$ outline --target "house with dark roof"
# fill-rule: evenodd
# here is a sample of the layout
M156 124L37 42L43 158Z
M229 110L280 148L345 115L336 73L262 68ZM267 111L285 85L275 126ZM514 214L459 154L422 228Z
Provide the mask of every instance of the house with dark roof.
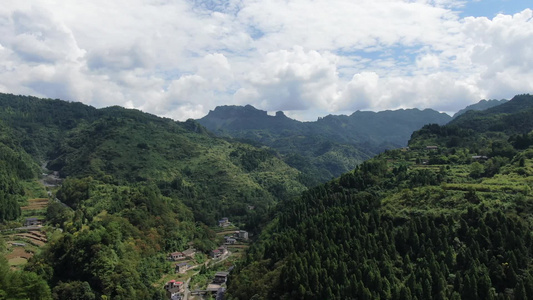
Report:
M227 236L223 237L225 238L225 244L231 245L236 243L237 242L235 238L233 237Z
M24 224L24 226L33 226L42 225L42 220L37 219L39 218L32 217L30 218L26 218Z
M175 265L175 273L184 273L192 267L192 266L187 263L183 262L184 263L179 263Z
M213 282L213 283L217 284L221 284L226 283L227 279L227 278L229 274L228 272L217 272L215 275Z
M228 218L226 217L225 217L220 220L219 221L219 226L222 227L226 227L230 225L232 223L230 223Z

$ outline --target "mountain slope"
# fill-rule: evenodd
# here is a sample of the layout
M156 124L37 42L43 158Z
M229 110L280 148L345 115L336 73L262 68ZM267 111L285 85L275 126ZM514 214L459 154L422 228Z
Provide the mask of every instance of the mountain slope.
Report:
M533 183L533 148L517 148L507 139L533 129L533 124L525 123L522 128L509 127L503 132L494 128L484 131L486 121L498 116L508 120L527 111L533 99L527 95L516 96L504 107L485 113L485 119L476 113L467 113L455 120L475 127L464 128L452 124L444 126L432 125L414 133L408 150L389 150L336 179L305 192L299 198L284 203L278 216L261 235L258 242L250 249L247 261L237 269L228 289L228 299L367 299L529 299L533 292L533 198L530 193ZM458 139L457 144L449 145L451 135ZM465 122L474 114L479 122ZM478 149L491 151L486 156L478 153Z
M174 194L192 207L200 220L208 224L214 224L217 219L224 216L240 218L247 215L245 207L250 205L264 211L279 199L295 195L303 190L303 186L295 180L299 173L286 165L269 152L244 144L222 140L208 134L206 130L192 121L181 123L137 111L115 107L97 109L78 103L69 103L64 101L2 94L0 98L0 116L15 131L25 149L39 160L49 160L48 167L64 176L82 177L91 176L97 179L121 184L130 182L157 182L167 195Z
M455 119L445 126L431 125L425 126L420 130L414 133L409 143L409 147L424 147L431 144L452 147L467 147L481 155L488 155L492 152L502 151L506 148L512 147L510 143L514 143L517 139L527 143L527 135L533 126L533 96L529 95L517 95L507 102L498 106L493 107L483 111L469 111ZM498 143L489 143L485 140L489 138Z
M383 150L405 146L412 131L428 123L446 124L451 118L447 115L431 110L422 110L415 109L379 112L364 112L358 111L349 116L336 116L330 115L313 122L301 122L288 118L281 112L277 112L275 116L270 116L264 111L258 110L249 105L244 107L234 106L226 106L218 107L197 121L218 135L246 140L268 146L282 153L285 162L303 172L308 177L308 185L326 181L347 171L366 159L375 155Z

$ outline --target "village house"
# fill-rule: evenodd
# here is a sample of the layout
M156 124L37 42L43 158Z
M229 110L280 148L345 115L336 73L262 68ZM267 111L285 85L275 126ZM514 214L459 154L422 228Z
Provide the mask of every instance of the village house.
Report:
M227 250L226 246L221 246L218 248L221 252L223 256L224 255L227 254L228 250Z
M238 233L238 235L239 239L246 240L248 240L248 232L243 230L240 230Z
M220 247L216 249L211 251L211 257L215 259L220 257L226 254L227 254L227 248L223 246Z
M227 279L227 278L229 274L228 272L217 272L215 275L213 282L213 283L217 284L221 284L226 283Z
M40 220L37 218L31 217L33 218L26 218L24 224L24 226L33 226L42 225L42 220Z
M211 253L211 257L214 259L216 259L220 257L221 255L222 257L222 252L218 249L214 249L216 250L212 250Z
M233 237L227 236L223 237L225 238L225 244L230 245L232 245L236 243L236 239Z
M186 255L184 253L180 252L173 252L168 255L168 259L174 261L182 260L186 258Z
M181 299L181 295L184 291L184 286L183 282L174 280L171 280L165 284L164 288L166 291L167 298L172 300L177 299Z
M175 273L184 273L192 267L192 266L187 263L183 262L184 263L179 263L175 265Z
M426 146L426 150L437 150L438 148L438 146Z
M228 218L226 217L225 217L220 220L219 221L219 226L222 227L226 227L230 225L232 223L230 223Z
M193 259L194 259L196 251L196 249L192 248L190 248L188 249L184 251L183 250L183 254L184 254L186 258Z

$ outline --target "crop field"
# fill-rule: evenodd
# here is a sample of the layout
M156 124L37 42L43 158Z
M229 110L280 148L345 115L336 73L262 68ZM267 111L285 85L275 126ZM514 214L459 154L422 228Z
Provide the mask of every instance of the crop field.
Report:
M36 199L32 199L28 200L28 205L26 206L21 207L21 211L42 210L47 208L49 199L47 198L34 198Z

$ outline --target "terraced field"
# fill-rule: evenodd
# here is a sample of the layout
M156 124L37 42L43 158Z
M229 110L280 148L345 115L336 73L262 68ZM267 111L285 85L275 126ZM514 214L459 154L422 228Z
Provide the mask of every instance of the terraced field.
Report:
M7 247L6 255L5 256L8 261L10 266L14 269L22 267L34 254L38 252L40 247L44 246L48 240L46 233L41 230L44 228L35 227L31 228L27 227L22 227L9 231L3 232L2 237L6 241ZM23 217L22 219L21 226L25 219L31 217L35 217L39 219L44 219L49 200L48 198L35 198L33 199L29 199L27 205L21 207Z
M28 200L28 205L26 206L21 207L21 210L24 211L38 211L46 209L46 208L48 205L49 199L47 198L34 198L36 199L32 199Z

